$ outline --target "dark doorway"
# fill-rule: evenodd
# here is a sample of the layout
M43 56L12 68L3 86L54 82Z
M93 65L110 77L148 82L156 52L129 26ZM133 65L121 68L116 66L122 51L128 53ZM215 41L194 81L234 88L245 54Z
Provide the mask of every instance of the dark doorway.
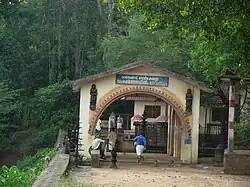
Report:
M152 123L148 122L147 125L146 129L145 136L147 143L146 148L146 152L165 153L167 152L167 140L168 124L167 122L163 123ZM137 136L140 132L140 123L136 124L136 134Z
M146 128L146 134L145 134L147 142L147 152L157 152L166 153L167 151L167 123L148 123L147 127Z
M123 119L123 129L126 130L130 130L131 128L131 117L133 117L134 113L134 103L136 103L132 100L117 100L108 106L108 107L103 113L100 118L102 120L108 120L111 113L114 112L116 115L117 118L120 115Z

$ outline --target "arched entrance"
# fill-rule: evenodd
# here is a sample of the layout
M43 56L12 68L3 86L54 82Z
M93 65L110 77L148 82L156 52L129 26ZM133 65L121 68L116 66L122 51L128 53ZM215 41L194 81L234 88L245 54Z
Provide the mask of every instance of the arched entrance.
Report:
M196 81L182 75L168 71L164 71L160 68L155 67L148 63L144 62L138 62L125 65L119 68L112 69L93 75L76 80L71 83L72 87L74 91L80 91L80 107L79 111L80 141L81 147L80 145L81 154L90 157L87 151L93 140L97 122L104 110L113 102L122 97L133 94L151 95L162 100L172 107L179 119L178 124L182 127L181 132L181 160L186 163L197 163L198 155L199 112L200 110L200 90L208 90L208 89ZM188 103L188 108L189 114L186 116L186 103ZM94 90L91 89L93 84L96 85Z
M174 109L180 120L182 127L186 129L190 129L189 117L185 115L184 106L180 104L180 102L176 96L166 89L146 86L120 86L113 89L101 98L100 99L97 106L96 110L92 111L89 112L89 130L88 132L90 136L94 135L94 133L97 122L101 115L108 106L113 102L121 97L128 95L135 94L146 94L151 95L157 97L161 99L167 103Z

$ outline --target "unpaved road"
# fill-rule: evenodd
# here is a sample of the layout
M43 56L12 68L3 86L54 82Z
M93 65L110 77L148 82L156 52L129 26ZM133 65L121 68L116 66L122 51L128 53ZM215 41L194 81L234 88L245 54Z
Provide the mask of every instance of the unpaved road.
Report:
M169 167L165 166L155 167L152 165L122 164L124 165L120 165L118 169L111 169L106 166L102 168L97 168L81 167L74 170L71 174L71 176L76 177L77 182L83 184L87 184L92 186L90 187L204 187L208 186L219 187L250 187L250 177L244 176L234 176L226 175L222 173L222 168L212 168L200 166L201 167L192 168L188 166L176 167Z

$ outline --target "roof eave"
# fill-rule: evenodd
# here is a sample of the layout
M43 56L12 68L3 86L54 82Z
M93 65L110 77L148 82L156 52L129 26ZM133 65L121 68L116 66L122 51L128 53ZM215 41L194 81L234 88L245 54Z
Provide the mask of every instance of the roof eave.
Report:
M206 87L198 85L199 88L204 91L208 93L212 93L216 91L215 90L211 88Z
M129 64L127 67L123 68L116 68L107 72L106 71L106 76L112 75L117 73L135 68L143 66L149 67L156 70L160 70L162 73L166 73L174 77L192 85L193 85L206 92L211 93L215 92L216 91L211 88L210 88L202 83L200 83L192 79L176 73L166 70L162 70L158 67L148 62L143 61L139 61L139 62ZM104 76L105 73L100 73L102 74L98 74L90 76L72 81L71 82L72 88L74 92L75 92L79 91L82 84L95 81L99 79Z
M122 68L116 68L112 70L109 70L105 72L98 74L93 75L86 77L82 78L72 81L71 81L74 86L78 85L80 87L82 84L87 83L91 81L92 82L98 80L104 76L108 76L113 75L122 71L124 71L128 70L142 66L148 65L150 64L142 61L139 61L139 62L128 64L128 67Z

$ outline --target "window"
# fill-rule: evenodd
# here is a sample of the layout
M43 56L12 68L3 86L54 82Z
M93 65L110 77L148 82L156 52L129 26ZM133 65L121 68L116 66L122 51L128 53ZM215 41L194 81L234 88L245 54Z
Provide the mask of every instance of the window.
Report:
M145 113L146 118L156 118L161 115L161 106L151 105L145 105L144 111Z
M213 108L212 111L212 121L220 121L221 113L221 109L219 108Z

